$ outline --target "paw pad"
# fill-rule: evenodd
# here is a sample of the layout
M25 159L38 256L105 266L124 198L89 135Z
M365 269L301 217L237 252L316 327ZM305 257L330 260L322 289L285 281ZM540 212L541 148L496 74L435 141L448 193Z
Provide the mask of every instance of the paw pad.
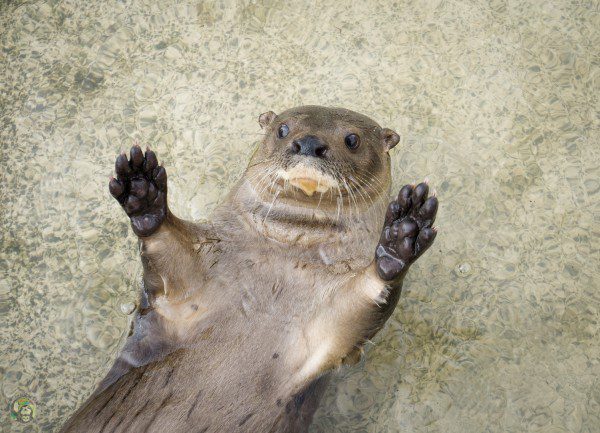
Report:
M111 178L109 185L109 190L111 194L121 205L130 218L134 232L139 236L148 236L157 230L167 215L167 203L166 199L167 189L167 176L164 167L158 165L158 161L154 152L148 148L144 154L139 145L131 147L129 160L124 152L118 156L115 163L116 178Z
M391 281L403 275L411 264L426 250L432 245L437 233L436 229L432 227L438 208L438 199L434 196L428 197L429 189L428 184L424 182L417 185L406 185L400 189L397 199L389 204L386 214L384 227L376 251L376 266L380 277L386 281Z

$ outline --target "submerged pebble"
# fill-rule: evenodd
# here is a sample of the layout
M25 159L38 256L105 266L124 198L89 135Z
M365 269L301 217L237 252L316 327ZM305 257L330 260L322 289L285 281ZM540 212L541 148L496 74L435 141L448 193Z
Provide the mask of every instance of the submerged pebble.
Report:
M127 303L122 303L120 307L121 312L126 315L129 315L133 313L135 309L135 303L131 302L125 302Z

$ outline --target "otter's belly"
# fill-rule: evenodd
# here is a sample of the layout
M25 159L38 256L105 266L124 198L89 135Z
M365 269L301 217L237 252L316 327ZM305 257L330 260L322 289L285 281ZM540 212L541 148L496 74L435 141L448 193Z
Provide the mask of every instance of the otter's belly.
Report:
M300 390L292 381L294 376L286 360L290 358L290 351L298 350L288 337L295 332L284 324L266 320L267 316L258 316L249 319L237 313L225 323L211 324L211 332L203 334L203 338L188 347L178 349L161 359L140 367L132 368L104 390L92 396L65 427L63 432L187 432L191 431L210 432L303 431L308 424L324 386L324 381Z

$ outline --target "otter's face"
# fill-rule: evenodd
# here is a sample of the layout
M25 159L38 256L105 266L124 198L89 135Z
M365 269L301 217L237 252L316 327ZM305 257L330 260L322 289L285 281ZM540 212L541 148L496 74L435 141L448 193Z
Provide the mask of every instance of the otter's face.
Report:
M388 153L399 141L399 137L394 131L381 127L368 117L346 109L311 106L304 106L288 110L279 115L269 111L259 116L259 122L265 133L264 141L253 157L249 171L256 167L256 175L249 173L256 190L263 194L276 194L281 198L305 203L331 201L336 202L342 199L355 202L362 201L366 202L375 194L387 193L390 180L390 159Z

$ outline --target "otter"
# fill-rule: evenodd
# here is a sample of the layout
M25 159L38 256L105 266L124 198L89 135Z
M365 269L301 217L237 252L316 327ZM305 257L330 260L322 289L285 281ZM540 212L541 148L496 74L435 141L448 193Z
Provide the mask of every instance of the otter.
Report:
M116 178L110 179L109 190L125 211L138 238L143 269L142 288L132 327L118 359L89 399L68 419L61 432L306 432L332 370L360 359L364 344L380 330L396 306L408 268L431 246L437 233L433 225L439 202L426 183L405 185L390 203L388 198L391 180L389 151L399 142L399 134L354 111L305 105L277 115L270 111L258 117L265 137L255 151L244 174L208 222L195 223L178 219L167 205L167 173L152 150L133 146L128 159L124 152L116 158Z

